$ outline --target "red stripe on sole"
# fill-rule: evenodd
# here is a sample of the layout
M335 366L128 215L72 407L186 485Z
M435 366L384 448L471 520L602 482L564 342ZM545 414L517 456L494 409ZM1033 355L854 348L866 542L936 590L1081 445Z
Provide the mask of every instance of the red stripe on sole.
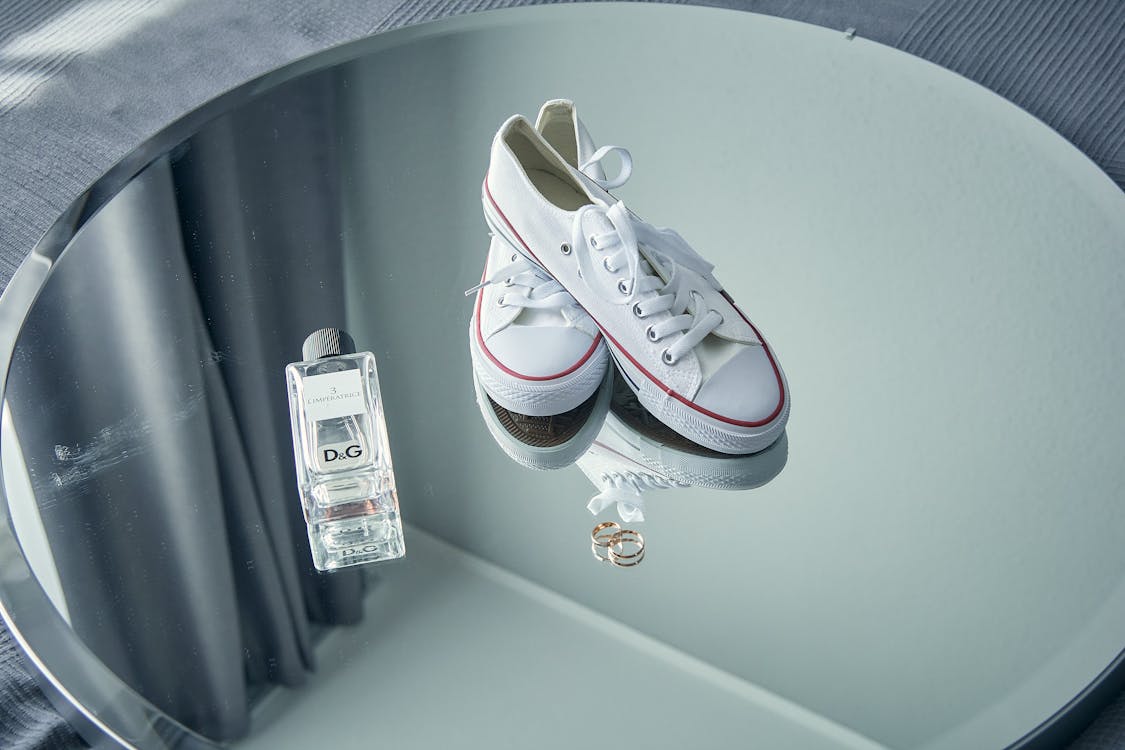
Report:
M475 332L479 347L489 360L505 373L513 377L528 381L539 382L552 380L567 376L582 367L590 358L596 350L601 340L601 333L595 337L590 347L580 360L566 370L556 374L544 376L531 376L520 373L506 366L498 360L488 348L484 340L480 326L480 314L484 289L478 290L474 313L475 325ZM482 273L482 282L485 277Z

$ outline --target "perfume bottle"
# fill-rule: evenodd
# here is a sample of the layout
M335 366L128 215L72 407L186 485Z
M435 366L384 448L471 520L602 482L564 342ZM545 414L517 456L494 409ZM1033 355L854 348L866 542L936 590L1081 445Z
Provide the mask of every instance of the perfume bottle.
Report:
M297 478L315 568L326 571L359 564L400 558L406 553L374 355L369 352L356 353L353 341L345 332L330 327L311 333L303 344L303 361L287 365L286 371Z

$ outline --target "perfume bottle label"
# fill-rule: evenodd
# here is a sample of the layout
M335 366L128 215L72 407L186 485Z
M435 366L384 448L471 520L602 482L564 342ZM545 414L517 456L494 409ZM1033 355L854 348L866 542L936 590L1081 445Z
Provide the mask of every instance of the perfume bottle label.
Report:
M316 459L323 471L340 471L363 465L369 461L368 456L362 441L358 440L321 445L316 448L317 454Z
M354 369L341 372L328 373L305 378L303 382L303 397L306 416L312 421L318 421L361 414L366 411L361 375L359 370Z

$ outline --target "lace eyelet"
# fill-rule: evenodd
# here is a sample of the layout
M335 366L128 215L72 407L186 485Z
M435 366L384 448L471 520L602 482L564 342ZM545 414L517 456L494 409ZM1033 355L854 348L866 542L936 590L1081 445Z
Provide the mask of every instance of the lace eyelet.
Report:
M501 296L497 298L497 306L502 307L506 306L505 305L505 299L504 295L501 295Z
M617 287L618 291L622 294L627 295L629 294L629 290L625 280L619 280Z
M633 312L636 317L640 318L644 318L643 312L640 307L640 303L635 303L632 309Z
M645 328L646 337L651 341L655 342L659 340L659 337L657 336L653 326L651 325Z
M664 363L668 365L673 365L678 361L671 355L670 350L666 349L661 353L661 358Z
M560 252L564 255L571 255L572 249L569 243L563 243L560 247Z
M510 259L512 261L510 262L514 262L518 259L518 255L517 253L513 253Z
M606 270L613 273L616 269L609 264L609 258L605 258L603 261L603 266Z
M591 248L598 249L597 238L592 235L588 238L588 242Z
M505 287L509 287L512 286L513 281L511 277L505 279L504 284Z

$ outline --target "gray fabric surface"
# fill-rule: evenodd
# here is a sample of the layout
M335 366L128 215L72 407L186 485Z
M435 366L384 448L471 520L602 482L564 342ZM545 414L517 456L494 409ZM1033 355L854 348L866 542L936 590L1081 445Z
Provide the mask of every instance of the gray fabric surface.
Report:
M390 9L391 1L338 0L312 3L290 0L252 3L200 0L178 3L132 0L120 3L74 3L63 0L17 0L6 5L0 30L0 227L0 285L6 285L16 267L53 220L81 192L124 155L167 124L224 91L294 59L369 34ZM108 18L96 12L78 13L77 8L115 8ZM20 35L35 34L34 42L19 44Z
M246 4L215 0L117 0L111 3L76 3L59 0L9 0L0 12L0 286L5 285L35 242L74 198L124 155L168 123L228 89L291 60L376 31L473 10L528 4L535 0L266 0ZM702 0L701 4L740 8L840 28L855 27L858 34L933 60L990 87L1044 120L1081 148L1119 183L1125 185L1125 4L1117 0L869 0ZM83 746L37 693L7 633L0 630L0 747L16 750ZM1125 747L1125 695L1089 729L1076 746L1085 750Z
M1103 168L1120 185L1125 186L1125 3L1118 0L993 0L975 3L958 0L937 0L908 27L897 47L939 64L980 83L1017 104L1058 131Z
M1103 711L1095 721L1078 739L1072 746L1070 750L1118 750L1125 747L1125 695L1122 695L1112 704Z
M666 0L670 4L686 4L733 9L782 17L842 30L852 26L860 36L894 46L905 31L931 2L931 0L724 0ZM380 31L457 14L497 8L568 2L573 0L432 0L420 2L416 0L397 0L393 8L377 26Z
M33 749L38 750L66 750L86 746L76 738L73 732L44 697L26 666L22 656L7 629L0 627L0 747L13 750Z

